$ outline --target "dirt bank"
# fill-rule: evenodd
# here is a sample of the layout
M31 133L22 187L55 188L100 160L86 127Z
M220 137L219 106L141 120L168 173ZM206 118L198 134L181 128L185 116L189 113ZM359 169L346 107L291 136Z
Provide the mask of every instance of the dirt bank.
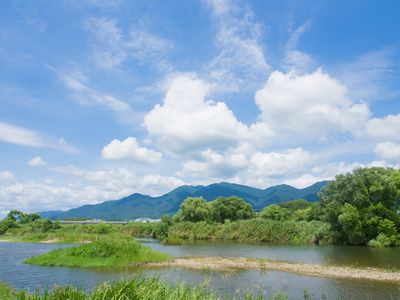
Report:
M265 259L243 258L208 257L193 257L191 258L178 258L169 262L151 263L146 264L147 266L158 267L177 267L201 270L207 271L211 270L220 271L245 270L270 271L280 271L292 273L298 275L329 278L358 279L366 279L382 281L390 281L400 283L400 272L374 268L362 268L335 266L319 265L303 263L291 263Z

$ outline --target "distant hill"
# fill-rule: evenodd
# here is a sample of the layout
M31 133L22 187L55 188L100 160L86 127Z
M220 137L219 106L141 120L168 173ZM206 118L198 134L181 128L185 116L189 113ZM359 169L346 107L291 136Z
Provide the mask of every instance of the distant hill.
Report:
M305 199L310 202L314 202L319 200L317 194L328 181L322 181L303 189L297 189L288 185L280 185L263 189L259 189L242 185L227 183L219 183L206 186L192 186L188 185L179 187L162 196L156 197L152 197L136 193L119 200L106 201L102 203L94 205L86 205L63 212L58 211L50 212L39 212L43 218L59 219L64 218L78 218L113 219L130 220L142 217L153 218L158 218L165 214L173 215L178 211L182 202L189 197L202 197L208 201L214 200L220 196L226 197L235 196L242 198L248 203L252 205L254 210L262 210L268 205L299 199Z

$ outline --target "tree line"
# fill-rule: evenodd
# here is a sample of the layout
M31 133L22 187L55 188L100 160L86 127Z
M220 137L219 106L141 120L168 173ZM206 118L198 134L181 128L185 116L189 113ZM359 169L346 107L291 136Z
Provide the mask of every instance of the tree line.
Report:
M298 221L321 221L329 224L330 228L326 239L335 244L382 246L400 246L400 218L398 211L400 204L400 171L392 168L373 167L371 168L357 168L351 173L338 175L324 187L318 194L320 201L311 203L303 199L269 205L258 214L258 218L274 220L280 222L291 220ZM256 214L251 205L247 203L241 198L233 196L227 198L219 196L215 201L208 202L201 197L190 197L184 200L178 213L172 217L163 215L164 229L160 231L165 232L169 224L180 222L205 222L224 223L229 220L230 222L255 218Z

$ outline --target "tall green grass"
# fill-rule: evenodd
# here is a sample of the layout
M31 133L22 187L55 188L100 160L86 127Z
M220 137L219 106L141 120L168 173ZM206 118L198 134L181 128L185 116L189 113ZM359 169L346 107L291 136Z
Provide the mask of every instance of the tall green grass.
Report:
M187 222L180 222L173 225L169 230L169 236L187 239L216 239L246 241L271 242L324 242L323 238L326 236L329 230L329 225L319 221L296 221L292 220L284 221L278 221L260 218L256 219L244 220L222 224L202 222L195 223Z
M132 223L134 222L126 224L120 227L119 230L121 233L125 233L131 235L135 237L146 237L151 238L156 237L154 233L154 232L156 228L159 223Z
M26 242L30 242L55 241L59 243L77 243L110 240L117 240L134 241L134 237L130 233L125 233L121 230L122 226L111 224L100 223L98 224L87 224L89 225L73 224L61 225L60 229L50 230L46 232L34 231L28 231L25 227L18 228L14 228L5 234L4 239L9 239L13 241Z
M77 267L94 268L116 267L127 266L133 266L142 263L156 261L164 261L170 259L170 255L155 251L146 246L137 242L121 241L113 241L98 241L76 247L71 247L63 249L61 248L53 250L49 253L45 254L25 260L24 263L45 266Z
M217 296L217 294L211 291L208 291L204 285L198 286L191 286L185 283L176 284L172 284L156 276L151 278L146 278L140 275L137 275L130 279L118 281L110 285L106 283L97 287L92 291L84 291L68 285L59 287L54 287L54 289L41 292L36 291L33 293L29 293L24 290L17 290L7 286L4 284L0 284L0 299L23 300L62 300L66 299L73 300L102 300L107 299L153 300L155 299L160 300L169 299L173 300L208 299L231 299L229 295L222 297ZM263 295L253 296L251 292L245 295L231 298L234 299L263 299ZM286 299L288 297L279 293L268 298L270 299Z

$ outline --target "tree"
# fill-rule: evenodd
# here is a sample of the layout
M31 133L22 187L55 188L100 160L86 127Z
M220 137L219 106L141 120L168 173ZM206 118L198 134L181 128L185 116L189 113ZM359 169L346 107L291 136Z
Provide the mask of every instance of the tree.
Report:
M14 221L18 221L25 215L20 211L16 210L12 210L8 213L7 217L13 219Z
M41 218L40 214L36 213L33 213L29 214L23 214L23 215L20 220L20 223L23 224L33 222L39 219L41 219Z
M267 219L278 220L278 221L290 219L292 215L291 211L289 209L280 207L281 206L274 204L272 204L267 207L263 208L265 209L260 213L260 217Z
M8 229L13 228L20 228L21 226L12 218L7 216L7 217L3 219L0 223L0 234L4 234Z
M294 212L301 209L302 210L304 210L308 208L311 204L311 203L304 199L298 199L296 200L284 202L278 204L276 204L282 208L286 208L290 210L292 212Z
M180 219L180 218L184 221L197 222L204 221L209 219L210 213L210 206L203 197L189 197L183 201L183 203L179 206L181 207L175 219Z
M213 221L217 222L224 223L226 219L233 221L241 219L249 219L254 217L255 213L251 205L247 203L241 198L235 196L231 196L227 198L223 197L219 197L215 200L211 202L211 216Z
M365 244L375 239L380 235L381 240L386 240L385 236L394 246L399 240L400 218L397 213L397 209L400 204L400 171L389 168L374 167L372 168L360 168L356 169L351 173L336 176L334 180L329 182L318 195L320 197L325 221L331 224L331 229L336 242L348 244Z

